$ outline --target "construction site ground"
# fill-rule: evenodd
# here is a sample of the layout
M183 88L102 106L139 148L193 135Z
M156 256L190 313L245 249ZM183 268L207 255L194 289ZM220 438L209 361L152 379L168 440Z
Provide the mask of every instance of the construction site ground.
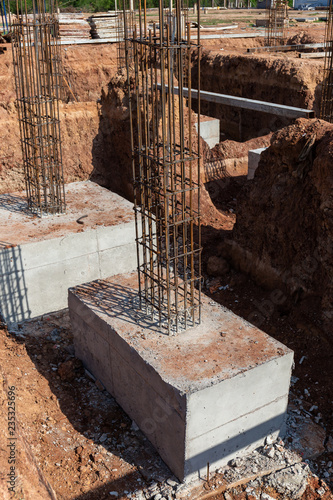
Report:
M257 285L254 280L225 263L223 269L217 267L211 257L218 257L223 262L223 241L230 233L236 220L238 194L246 181L244 175L215 181L207 186L211 199L220 214L217 218L213 211L204 214L203 237L203 259L204 293L246 319L255 311L265 311L262 329L295 351L295 365L292 382L287 435L284 443L269 443L247 462L237 462L197 485L179 485L145 437L94 377L86 371L79 360L75 358L68 312L55 313L18 325L10 331L3 324L0 329L1 418L0 423L0 494L2 498L32 499L93 500L136 498L198 498L254 500L301 498L308 500L333 498L333 425L332 340L317 326L316 318L306 316L301 304L289 302L283 307L268 308L271 292ZM101 97L117 68L117 51L115 45L66 46L63 50L65 75L70 89L68 102L62 105L64 170L67 182L92 179L108 187L108 182L97 160L107 152L108 144L103 142L100 131ZM0 194L23 189L24 185L18 126L15 104L14 79L10 48L0 56ZM209 11L202 16L202 26L237 23L239 25L229 33L258 32L251 24L264 13L258 10ZM8 389L14 387L16 416L17 486L15 495L10 495L6 484L9 471L8 456ZM217 54L228 54L232 58L246 56L246 48L264 44L261 38L201 40L212 59ZM319 42L324 41L325 25L322 21L306 22L292 22L288 36L300 41ZM298 53L293 52L260 55L282 75L286 68L292 73L299 69ZM314 74L319 75L323 65L323 59L302 61L304 85L313 94L309 102L314 103ZM234 158L243 145L227 141L224 150L226 157ZM298 486L291 480L283 490L280 469L301 480ZM321 17L322 13L289 11L290 17ZM215 60L214 70L217 75L224 72ZM121 142L124 131L118 130L117 141ZM265 80L265 76L258 74L258 82ZM289 88L285 87L286 103ZM224 492L227 482L232 486ZM301 460L303 469L296 463Z

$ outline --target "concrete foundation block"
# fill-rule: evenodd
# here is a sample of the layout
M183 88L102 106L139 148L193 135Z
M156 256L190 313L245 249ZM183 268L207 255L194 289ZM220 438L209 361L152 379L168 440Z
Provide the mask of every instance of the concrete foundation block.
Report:
M216 144L220 142L220 120L215 118L210 117L201 115L200 122L200 135L206 142L210 148L213 148ZM198 126L196 122L195 127L198 132Z
M248 172L247 179L252 179L254 178L254 174L258 166L260 160L260 156L263 151L267 149L265 146L264 148L260 148L253 150L249 150L248 155Z
M205 474L208 461L212 470L224 465L233 458L244 455L263 444L267 435L283 435L293 355L290 350L235 314L203 296L202 324L176 336L168 336L159 330L158 325L144 315L138 308L136 274L125 274L79 286L69 290L69 310L73 329L75 352L89 370L102 381L106 388L146 435L174 474L181 480L188 480Z
M87 181L66 185L66 195L67 209L66 214L37 218L28 212L25 193L15 193L0 195L0 312L8 325L67 307L68 287L124 272L133 271L136 267L135 225L134 220L133 205L114 193L91 182Z

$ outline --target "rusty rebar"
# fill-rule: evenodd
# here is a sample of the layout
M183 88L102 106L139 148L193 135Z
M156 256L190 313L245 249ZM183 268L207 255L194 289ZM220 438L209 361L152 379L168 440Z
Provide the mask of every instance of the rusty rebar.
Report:
M28 13L27 0L17 0L16 7L16 15L13 19L12 26L12 47L18 110L27 197L30 210L40 216L65 212L65 199L59 112L59 102L61 98L62 81L61 68L61 57L59 43L59 27L56 6L53 0L32 0L32 13Z
M333 15L332 0L330 2L329 11L327 19L325 35L325 56L323 78L321 99L320 118L325 120L329 122L333 122Z
M265 43L268 46L284 45L286 38L286 27L288 23L288 11L287 9L288 5L287 0L267 0L268 4L266 11L267 15L266 16Z
M125 38L129 39L132 36L134 28L135 11L132 9L125 9L121 8L122 3L120 0L120 9L117 13L117 65L118 69L125 68L126 66L125 42ZM131 61L133 60L132 48L130 45L128 48L128 60Z
M133 65L126 59L130 103L132 158L137 239L138 269L140 305L147 313L157 318L160 324L171 334L198 324L201 319L201 252L200 229L200 152L198 136L193 130L195 120L200 131L199 118L191 111L191 87L186 101L183 94L184 82L191 84L191 51L196 49L200 60L200 23L198 18L197 39L195 43L191 40L190 24L186 22L187 6L180 0L159 3L158 22L148 26L147 22L146 3L138 4L138 18L132 36L125 39L125 51L128 56L131 47L133 55ZM200 65L198 79L200 81Z

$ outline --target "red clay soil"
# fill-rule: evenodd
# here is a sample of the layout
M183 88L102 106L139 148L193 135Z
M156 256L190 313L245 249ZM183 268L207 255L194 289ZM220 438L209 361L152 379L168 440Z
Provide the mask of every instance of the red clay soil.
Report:
M101 94L101 89L108 84L112 74L116 71L116 45L101 45L96 47L87 46L70 46L63 49L63 57L64 71L66 81L71 88L76 98L75 102L67 88L71 102L61 104L60 111L62 142L62 151L65 182L71 182L88 179L93 172L95 163L94 155L103 145L95 142L98 135L99 119L99 107L98 100ZM1 56L0 61L0 194L24 189L24 178L19 127L15 102L14 74L13 69L11 47L7 44L7 52Z
M331 215L333 180L332 172L333 150L333 125L319 120L308 120L300 119L294 124L274 134L271 140L271 146L263 153L253 181L243 191L237 207L237 220L233 233L233 239L240 251L234 249L233 258L236 265L255 273L256 277L263 285L271 287L283 287L295 300L319 306L321 319L329 332L333 310L333 275L332 258L333 220Z

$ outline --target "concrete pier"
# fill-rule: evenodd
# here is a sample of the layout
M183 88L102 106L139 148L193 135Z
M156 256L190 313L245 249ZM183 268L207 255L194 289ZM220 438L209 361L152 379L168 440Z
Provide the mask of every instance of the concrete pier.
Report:
M208 461L212 472L237 456L243 456L264 443L267 435L283 435L293 355L289 349L232 312L203 296L202 324L177 336L168 336L138 309L136 274L125 274L79 286L69 290L69 309L73 330L76 355L113 396L149 439L174 474L182 481L205 475Z
M11 193L0 196L0 312L8 325L67 307L68 287L123 272L133 271L136 267L136 253L134 215L131 203L97 184L87 181L66 185L67 214L55 215L39 218L28 212L25 193Z

